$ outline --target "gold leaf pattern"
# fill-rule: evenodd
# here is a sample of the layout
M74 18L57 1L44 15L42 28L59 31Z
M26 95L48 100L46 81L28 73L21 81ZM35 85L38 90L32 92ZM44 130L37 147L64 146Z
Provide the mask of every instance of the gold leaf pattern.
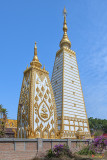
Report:
M37 117L35 120L36 123L39 123L39 119Z
M52 118L51 122L52 126L54 124L54 120Z
M52 105L50 106L50 110L53 110L54 109Z
M44 91L45 90L43 86L42 85L41 89L43 93Z
M43 95L40 91L39 97L42 98Z
M40 91L38 87L37 86L36 90L38 93Z
M48 102L51 103L51 99L49 97Z
M47 82L46 84L47 88L49 86Z
M47 99L48 98L46 93L45 92L44 98Z
M39 107L38 106L37 101L34 105L35 108Z
M49 94L49 90L47 89L46 93Z
M35 100L38 101L39 99L37 95L36 94Z
M43 124L41 122L40 127L41 130L43 128Z
M35 110L35 114L39 113L38 112L38 104L36 103L34 104Z
M50 126L49 123L48 123L47 127L49 130Z
M50 114L52 117L53 114L53 110L54 108L51 104L50 109Z
M39 81L37 79L36 84L39 84Z

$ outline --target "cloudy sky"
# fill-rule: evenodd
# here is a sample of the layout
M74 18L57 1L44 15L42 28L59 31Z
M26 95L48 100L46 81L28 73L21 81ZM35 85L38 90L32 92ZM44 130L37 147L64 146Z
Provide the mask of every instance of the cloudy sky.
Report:
M46 70L49 71L50 80L54 63L56 53L59 49L59 43L62 38L63 32L63 9L65 5L67 13L68 36L72 44L71 49L75 51L76 53L79 70L83 91L86 107L88 117L92 117L96 118L107 119L107 0L50 0L31 0L5 0L0 2L0 102L8 111L8 118L15 119L17 118L17 114L18 104L23 76L23 72L26 68L27 64L29 65L32 60L34 52L34 42L37 41L38 52L38 56L41 63L46 66Z

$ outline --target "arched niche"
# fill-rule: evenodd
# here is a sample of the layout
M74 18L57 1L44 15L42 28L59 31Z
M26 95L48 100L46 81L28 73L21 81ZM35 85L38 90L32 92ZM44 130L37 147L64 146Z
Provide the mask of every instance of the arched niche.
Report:
M50 137L51 139L55 139L55 129L51 129L50 132Z
M41 135L41 130L38 126L35 130L35 137L38 138L42 138Z
M44 139L48 139L49 137L49 130L45 127L43 131L43 137Z

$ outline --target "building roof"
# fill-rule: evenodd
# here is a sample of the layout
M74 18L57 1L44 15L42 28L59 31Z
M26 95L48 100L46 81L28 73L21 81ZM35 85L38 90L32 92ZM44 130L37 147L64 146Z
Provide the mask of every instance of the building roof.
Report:
M6 122L6 128L17 128L17 120L7 119Z

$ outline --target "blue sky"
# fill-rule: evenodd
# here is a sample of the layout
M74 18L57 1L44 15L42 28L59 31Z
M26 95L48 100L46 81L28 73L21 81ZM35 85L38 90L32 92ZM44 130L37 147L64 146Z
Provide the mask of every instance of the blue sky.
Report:
M56 51L59 50L59 44L63 34L63 9L65 5L67 12L67 16L68 36L71 42L71 49L75 51L76 53L79 70L83 91L86 107L88 117L92 117L96 118L107 119L107 0L50 0L25 0L6 0L2 1L2 0L0 2L0 102L8 111L8 118L15 119L17 118L17 114L18 104L23 76L23 72L26 68L27 64L29 65L32 60L34 52L34 42L37 41L38 55L39 59L43 66L45 64L46 69L49 73L50 78L51 78L55 57Z

